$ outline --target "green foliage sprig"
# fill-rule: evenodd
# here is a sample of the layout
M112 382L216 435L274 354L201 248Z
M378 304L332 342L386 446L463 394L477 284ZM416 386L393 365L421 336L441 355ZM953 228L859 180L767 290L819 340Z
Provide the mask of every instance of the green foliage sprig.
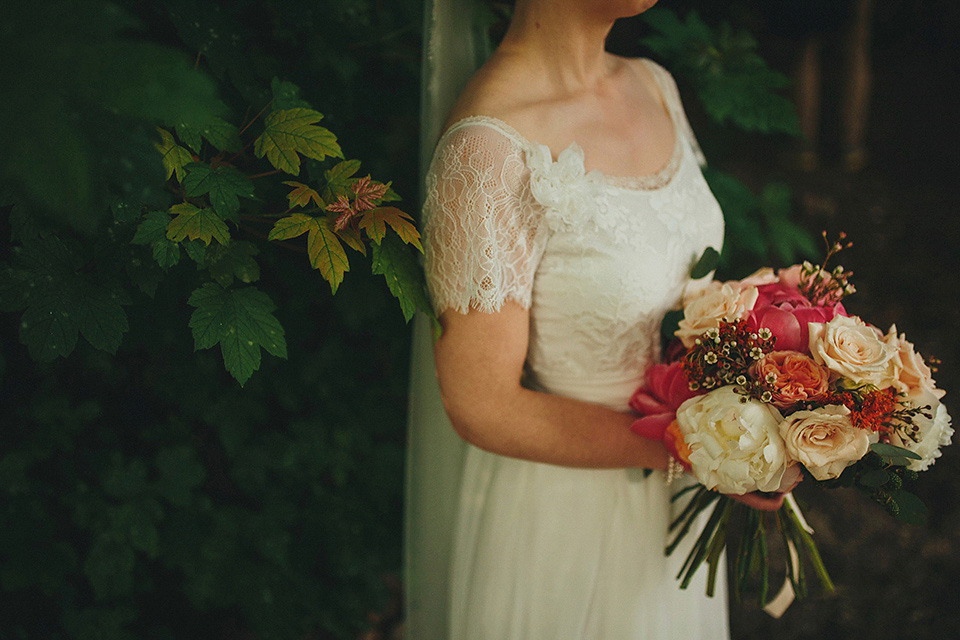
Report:
M64 209L96 210L79 192L67 194L66 203L47 197L48 186L34 183L20 169L7 171L3 181L12 199L15 247L10 262L0 267L0 310L23 311L19 336L34 358L43 362L71 354L80 334L94 347L115 354L129 326L124 306L133 303L126 287L131 283L149 296L180 262L184 251L208 278L187 297L195 309L190 321L197 350L219 345L226 369L242 386L260 365L260 350L285 358L287 349L283 328L273 314L275 307L268 295L251 285L261 277L257 257L269 241L297 249L285 242L305 232L307 259L336 292L350 266L347 249L367 256L367 246L374 246L371 269L383 277L408 321L417 308L430 313L419 266L406 244L422 252L418 232L410 215L386 203L400 199L389 185L358 176L360 161L345 160L335 134L317 123L324 117L300 97L298 86L274 78L268 103L246 122L232 123L225 105L211 94L212 82L176 54L142 43L129 43L120 33L132 20L114 20L114 31L97 22L98 33L116 43L96 49L57 22L45 26L51 40L61 35L76 51L72 71L80 75L104 72L97 65L116 65L128 75L107 84L109 91L90 95L97 109L119 112L123 118L157 122L152 168L137 177L138 193L126 193L106 185L101 196L112 199L113 222L103 231L99 214L69 215ZM59 133L42 162L55 171L64 158L72 167L88 165L95 150L87 149L87 159L70 156L71 140L80 136L81 127ZM169 91L155 100L135 99L140 90L148 99L158 70L134 68L138 61L146 66L145 51L165 55ZM53 66L61 59L41 59L18 70L27 74L65 74ZM81 88L68 82L63 87L62 105ZM49 132L42 132L33 143L18 139L9 141L32 150ZM161 192L151 178L162 170L167 185ZM96 238L92 243L74 237L69 227ZM78 178L77 189L89 192L90 176ZM29 51L28 44L14 40L13 53ZM286 181L305 172L305 182ZM116 271L119 265L128 275L126 283ZM281 183L294 188L283 194ZM34 14L23 10L24 21Z

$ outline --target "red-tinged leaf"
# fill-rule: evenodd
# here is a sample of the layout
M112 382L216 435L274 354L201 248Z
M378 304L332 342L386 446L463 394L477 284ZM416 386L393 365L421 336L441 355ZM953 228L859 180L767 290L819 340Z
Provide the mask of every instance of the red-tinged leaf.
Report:
M287 196L290 209L295 206L306 207L312 199L316 206L322 209L324 205L317 191L304 184L294 181L284 181L283 184L294 187L294 188Z
M349 270L349 264L347 256L339 239L333 230L331 220L315 218L316 224L309 231L307 243L307 249L311 265L319 271L322 277L329 282L333 293L335 293L344 276L345 272Z
M293 238L303 234L315 228L317 224L317 219L308 215L300 213L296 213L289 216L277 220L268 235L268 240L283 240Z
M187 239L200 239L208 246L212 239L216 239L220 244L227 245L230 240L229 230L225 223L212 209L206 208L201 209L189 203L183 203L171 206L169 213L175 216L168 224L166 233L167 239L177 243Z
M386 232L386 226L389 225L397 234L403 242L412 245L422 252L422 246L420 242L420 236L409 215L394 207L380 207L361 214L359 228L363 229L374 243L380 244Z
M361 238L359 232L355 229L349 226L345 228L337 231L336 232L339 237L346 245L365 256L366 254L366 247Z

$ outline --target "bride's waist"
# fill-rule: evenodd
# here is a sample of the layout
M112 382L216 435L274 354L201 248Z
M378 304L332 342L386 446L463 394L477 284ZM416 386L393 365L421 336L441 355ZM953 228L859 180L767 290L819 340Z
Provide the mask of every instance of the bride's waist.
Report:
M628 400L642 382L642 374L635 372L621 372L584 373L565 372L527 371L526 385L533 389L597 404L620 411L629 410Z

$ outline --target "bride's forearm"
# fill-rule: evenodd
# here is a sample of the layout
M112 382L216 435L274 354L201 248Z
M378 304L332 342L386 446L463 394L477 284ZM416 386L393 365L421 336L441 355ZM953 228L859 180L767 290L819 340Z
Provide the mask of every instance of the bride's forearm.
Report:
M663 469L667 466L668 454L661 443L644 439L632 433L629 428L636 416L597 405L555 395L520 388L512 392L500 392L489 398L475 395L475 401L445 402L451 420L460 436L475 446L501 455L566 466L590 468L612 468L633 467Z
M594 404L524 388L520 382L527 350L529 313L515 302L508 302L496 313L471 312L464 314L449 312L442 314L443 334L434 346L436 370L445 407L455 428L464 439L478 447L502 455L567 466L600 468L637 467L665 469L669 458L662 444L641 438L630 431L633 416Z

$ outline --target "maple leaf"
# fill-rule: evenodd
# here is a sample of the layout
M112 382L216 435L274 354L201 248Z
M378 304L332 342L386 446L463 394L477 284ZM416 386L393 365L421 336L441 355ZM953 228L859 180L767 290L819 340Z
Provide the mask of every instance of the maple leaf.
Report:
M222 165L214 169L203 163L190 163L186 168L188 173L182 183L187 196L196 197L208 194L214 211L222 218L227 219L234 218L239 209L239 197L254 198L254 190L252 182L241 172L232 167Z
M351 192L352 177L359 169L362 163L358 160L345 160L340 162L324 172L324 176L327 182L322 191L322 197L325 202L330 202L334 200L339 196L348 196Z
M334 294L342 280L345 272L349 270L348 258L344 249L328 218L314 217L305 214L297 213L277 221L268 236L268 240L282 240L297 237L307 232L307 250L311 266L319 270L322 277L328 281ZM349 247L353 246L352 239L345 239Z
M422 271L410 251L396 237L388 236L381 243L373 245L372 273L384 276L391 294L397 298L406 321L410 320L418 308L432 317L432 310L424 286Z
M364 255L366 255L366 248L357 230L351 227L347 227L339 230L335 226L335 230L338 236L346 245Z
M65 242L54 235L32 241L14 249L12 264L3 272L0 284L0 307L7 311L24 309L19 328L20 340L28 347L31 357L39 361L48 361L72 353L80 333L95 348L112 353L116 352L128 327L127 317L121 305L126 303L123 292L91 274L83 273L81 269L86 260L80 243Z
M179 122L176 126L177 136L198 155L202 149L202 138L205 138L215 149L234 153L240 151L241 145L238 128L234 125L217 116L213 116L200 123L191 123Z
M381 199L388 190L388 185L371 181L370 175L358 179L352 184L351 189L356 196L354 204L356 211L360 212L372 209L375 207L374 201Z
M277 220L268 235L268 241L291 239L309 231L315 224L315 217L300 213L296 213L289 216Z
M166 239L166 227L170 221L169 213L155 210L147 213L138 226L131 243L141 245L149 245L159 239Z
M302 183L294 181L285 181L281 183L295 188L287 194L288 204L291 209L296 206L305 207L312 200L318 207L323 208L323 203L318 192Z
M288 357L283 328L272 313L276 308L271 299L264 293L253 287L237 289L226 289L215 283L206 283L192 293L187 303L197 309L191 314L189 325L193 333L196 350L210 348L219 344L226 369L242 386L259 367L261 362L261 348L272 355L283 358Z
M259 253L258 247L250 242L233 240L228 246L216 245L211 245L206 253L204 264L213 279L224 287L229 287L233 283L234 278L248 284L259 279L260 275L259 265L253 257Z
M167 238L175 242L180 242L186 238L202 240L208 246L213 238L221 244L225 245L229 243L230 237L229 231L223 220L213 211L207 208L200 209L188 202L171 206L169 213L175 216L168 224L166 234Z
M339 232L345 229L353 217L357 212L354 204L349 202L346 196L338 196L337 201L328 205L325 210L339 214L334 221L334 230Z
M327 129L314 124L324 117L314 110L302 108L293 108L274 111L267 115L264 122L265 126L264 133L255 140L254 150L257 157L266 156L269 162L276 168L292 175L298 175L300 168L300 154L318 160L323 160L326 156L343 157L335 135Z
M152 242L152 251L153 257L162 268L166 269L177 264L180 258L180 248L179 244L164 237Z
M375 244L379 244L383 239L386 233L386 227L390 226L397 234L403 242L414 246L422 253L423 249L420 240L420 236L409 215L394 207L380 207L360 214L359 228L365 231L370 238Z
M184 167L192 161L192 156L188 150L176 144L173 135L158 126L157 129L161 137L161 143L154 143L155 148L162 154L162 160L165 171L165 179L168 181L175 172L177 181L182 183L185 171Z
M344 276L345 272L349 270L349 264L347 256L328 218L312 218L315 222L308 234L307 249L311 265L320 271L321 276L329 282L332 292L335 293Z

